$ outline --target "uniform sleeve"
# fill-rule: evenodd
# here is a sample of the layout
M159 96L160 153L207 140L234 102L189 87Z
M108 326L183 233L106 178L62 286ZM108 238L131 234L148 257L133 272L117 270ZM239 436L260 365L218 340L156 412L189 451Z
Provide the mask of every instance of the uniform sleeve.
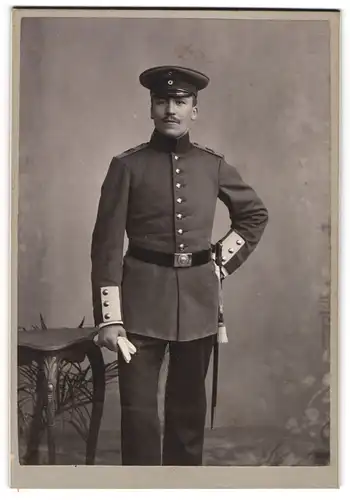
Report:
M95 325L122 322L120 295L120 288L122 276L123 248L126 225L130 180L130 172L126 165L118 158L113 158L111 162L106 176L102 185L96 220L92 235L91 254L91 272L93 307Z
M228 165L222 158L219 169L219 190L218 197L225 204L228 209L231 222L231 226L230 231L219 241L222 243L224 268L227 274L233 273L236 269L242 265L257 245L261 238L268 221L268 212L262 201L252 187L245 183L235 167Z

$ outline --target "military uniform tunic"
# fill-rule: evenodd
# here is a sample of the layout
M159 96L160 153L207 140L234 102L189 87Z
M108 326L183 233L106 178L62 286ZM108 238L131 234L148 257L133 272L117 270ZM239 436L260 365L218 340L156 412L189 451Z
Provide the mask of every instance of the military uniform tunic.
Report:
M187 341L204 337L217 332L218 312L218 281L213 261L196 267L174 268L141 261L123 252L124 235L126 230L130 245L166 253L190 253L212 248L211 240L217 197L226 205L231 219L231 227L244 239L245 244L225 265L226 273L231 274L243 263L259 242L267 221L267 210L255 191L243 181L236 168L228 164L223 156L191 142L188 134L178 139L167 138L155 130L149 142L113 158L102 186L97 218L92 239L92 277L94 316L96 324L102 323L100 289L104 286L119 286L121 298L122 317L126 331L171 341Z

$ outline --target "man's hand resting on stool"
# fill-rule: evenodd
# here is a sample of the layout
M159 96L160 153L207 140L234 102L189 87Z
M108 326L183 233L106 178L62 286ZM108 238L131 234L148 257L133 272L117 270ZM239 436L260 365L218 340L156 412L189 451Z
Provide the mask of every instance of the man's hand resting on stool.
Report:
M117 352L119 347L126 362L129 363L131 359L131 355L136 352L136 347L127 339L126 332L122 325L113 324L111 325L107 325L103 327L99 330L99 334L94 338L94 342L100 347L105 347L112 351Z

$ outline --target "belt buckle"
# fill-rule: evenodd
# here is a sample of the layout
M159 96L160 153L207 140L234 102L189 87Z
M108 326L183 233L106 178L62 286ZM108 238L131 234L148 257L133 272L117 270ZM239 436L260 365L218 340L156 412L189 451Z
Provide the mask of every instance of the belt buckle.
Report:
M175 253L174 256L174 267L191 267L192 261L192 253Z

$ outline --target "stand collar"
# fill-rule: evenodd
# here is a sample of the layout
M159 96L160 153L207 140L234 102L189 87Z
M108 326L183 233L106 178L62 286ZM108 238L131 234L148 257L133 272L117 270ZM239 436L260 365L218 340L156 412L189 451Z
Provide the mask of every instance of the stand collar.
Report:
M152 135L149 143L152 148L161 151L171 153L179 153L177 154L185 153L191 149L192 145L190 141L189 134L188 132L182 136L178 138L172 138L160 133L156 128Z

